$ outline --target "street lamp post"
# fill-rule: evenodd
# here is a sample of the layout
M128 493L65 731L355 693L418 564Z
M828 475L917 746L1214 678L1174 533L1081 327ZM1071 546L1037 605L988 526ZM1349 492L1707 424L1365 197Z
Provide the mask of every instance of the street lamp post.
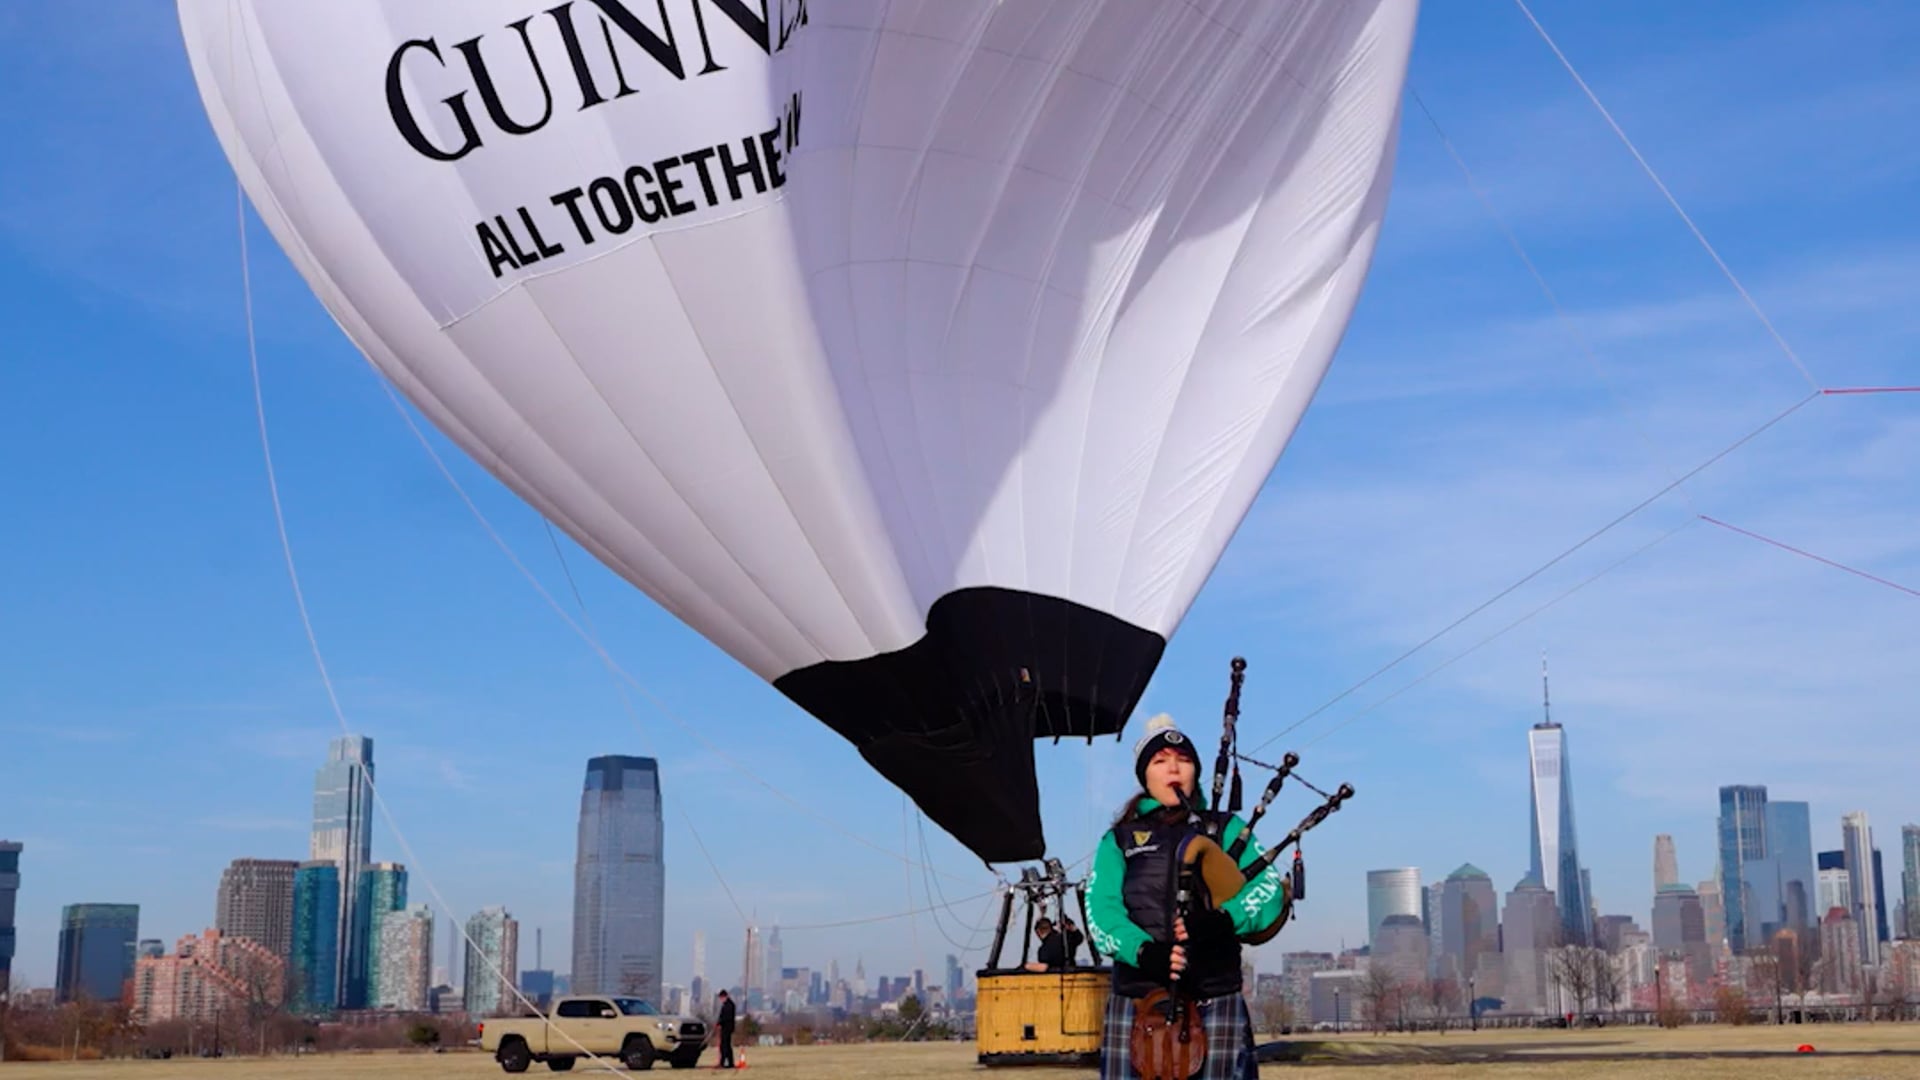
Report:
M1477 996L1475 976L1469 975L1469 1001L1470 1025L1472 1030L1477 1031Z

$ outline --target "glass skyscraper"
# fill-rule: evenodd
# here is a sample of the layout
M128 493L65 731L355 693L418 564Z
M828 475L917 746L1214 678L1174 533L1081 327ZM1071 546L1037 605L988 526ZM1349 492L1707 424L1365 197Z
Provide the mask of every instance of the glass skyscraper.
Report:
M295 1012L305 1015L330 1015L338 1006L340 884L337 864L323 859L302 863L296 871L294 891L294 919L290 965L291 983L289 997Z
M84 999L102 1002L119 1002L134 974L138 936L139 906L130 904L76 904L63 907L56 975L56 1000L63 1003Z
M1808 929L1818 925L1819 914L1814 854L1811 836L1809 804L1803 801L1781 801L1765 803L1765 855L1755 876L1765 879L1764 889L1756 882L1755 893L1765 892L1771 902L1765 907L1756 906L1751 922L1759 924L1764 940L1770 941L1774 933L1783 928Z
M360 736L345 736L331 740L328 759L316 772L310 859L331 861L338 869L338 907L334 937L337 944L334 983L339 1007L356 1008L365 1005L370 930L363 912L358 911L361 892L360 878L370 860L374 769L372 739Z
M469 1015L476 1018L497 1015L516 1009L517 1003L514 993L517 984L518 924L504 907L489 907L473 915L466 923L467 943L463 985L463 1005Z
M1765 837L1767 790L1763 785L1727 785L1719 789L1720 811L1718 821L1719 873L1728 947L1736 955L1744 954L1748 949L1750 929L1753 945L1763 941L1761 920L1749 920L1755 899L1749 865L1765 859L1767 852Z
M355 922L365 935L366 983L361 996L363 1007L377 1007L384 996L380 985L385 917L390 913L404 910L407 906L407 871L403 864L384 862L369 865L360 879L361 896L355 912Z
M1565 732L1561 725L1548 719L1534 725L1529 732L1531 859L1529 876L1554 893L1561 920L1561 941L1566 944L1589 944L1592 939L1592 916L1586 877L1579 862L1570 763Z
M613 755L589 760L580 804L573 925L572 993L629 994L661 1002L664 924L664 832L661 789L657 764L653 758Z
M19 882L19 859L24 847L20 842L0 841L0 999L4 999L9 992L11 964L16 945L15 906Z
M1426 925L1424 892L1421 885L1419 869L1414 867L1367 871L1367 888L1369 932L1368 939L1370 947L1376 944L1383 921L1392 915L1409 915L1421 920L1423 929Z

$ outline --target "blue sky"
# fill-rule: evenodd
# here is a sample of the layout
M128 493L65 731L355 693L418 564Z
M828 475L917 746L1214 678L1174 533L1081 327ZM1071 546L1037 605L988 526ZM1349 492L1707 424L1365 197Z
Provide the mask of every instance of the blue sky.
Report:
M12 101L0 169L0 456L0 613L0 836L25 840L16 974L49 985L60 904L140 902L143 935L171 940L209 924L219 869L235 856L304 857L313 773L338 727L314 672L281 561L257 439L243 332L232 177L203 119L167 2L143 0L91 18L68 6L0 5L0 99ZM1557 317L1420 112L1409 103L1385 239L1346 345L1292 446L1174 642L1139 714L1168 709L1212 740L1228 656L1250 658L1242 730L1258 744L1807 394L1810 388L1511 4L1429 0L1410 81L1559 297L1577 331ZM1816 846L1837 847L1841 813L1864 808L1893 867L1900 823L1920 820L1911 673L1920 669L1920 601L1696 520L1703 513L1920 588L1920 395L1821 398L1288 736L1314 782L1353 781L1360 797L1309 839L1310 901L1256 962L1277 971L1280 951L1361 941L1366 868L1418 865L1429 882L1472 860L1507 890L1527 869L1525 729L1539 714L1538 657L1552 655L1555 716L1568 726L1581 839L1602 911L1647 917L1653 834L1673 833L1685 877L1709 875L1717 785L1754 782L1812 804ZM265 393L288 524L317 632L354 731L372 735L385 799L424 872L457 915L504 903L522 923L523 967L543 926L551 965L566 967L574 815L583 760L596 752L652 753L662 758L669 809L668 977L686 979L692 930L705 929L713 974L737 971L742 920L689 832L690 819L733 896L763 923L818 924L927 906L919 823L844 743L571 546L568 562L611 654L648 690L628 707L608 673L475 523L332 322L256 227L252 238ZM1920 192L1920 13L1905 3L1612 3L1536 0L1534 9L1824 387L1920 383L1920 227L1913 210ZM869 976L940 966L986 915L979 898L940 916L784 932L789 965L865 958ZM1040 746L1050 840L1069 860L1082 854L1129 786L1124 746ZM433 442L507 542L556 596L569 597L540 519L435 435ZM976 896L994 879L951 840L925 829L936 900ZM1377 702L1583 580L1678 528L1607 575L1376 708ZM384 820L375 827L376 858L407 860ZM1271 818L1276 833L1310 807L1296 797ZM761 781L816 808L799 815Z

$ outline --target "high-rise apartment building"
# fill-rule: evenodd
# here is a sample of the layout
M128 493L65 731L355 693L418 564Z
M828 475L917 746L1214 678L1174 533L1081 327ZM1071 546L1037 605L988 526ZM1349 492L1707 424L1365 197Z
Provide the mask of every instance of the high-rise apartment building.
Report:
M1881 891L1878 886L1873 840L1868 815L1863 811L1853 811L1842 816L1843 847L1853 903L1852 913L1860 939L1860 963L1866 968L1873 968L1879 965L1880 948Z
M1394 915L1410 915L1425 926L1425 901L1418 868L1407 867L1391 869L1372 870L1367 872L1368 944L1377 951L1380 928L1385 919Z
M662 794L657 763L653 758L611 755L589 760L581 799L577 841L571 993L625 993L660 1002L664 955L664 831Z
M363 912L359 911L361 892L360 878L371 859L371 828L374 776L373 739L349 734L330 741L328 759L316 772L310 859L331 861L338 869L339 903L334 938L337 945L335 983L338 1006L355 1009L364 1005L367 984L369 931Z
M304 861L296 870L295 881L293 938L289 957L290 1001L294 1010L302 1015L321 1016L332 1014L338 1006L340 877L338 865L328 859Z
M431 1006L431 972L434 920L431 908L423 902L384 912L380 917L380 941L376 954L378 967L372 982L373 999L369 1007L409 1012L427 1012Z
M84 999L101 1002L121 1002L129 992L135 966L140 906L133 904L86 904L69 905L63 908L56 972L56 1001L63 1003Z
M1725 916L1727 946L1736 954L1744 954L1749 944L1762 941L1760 921L1749 918L1755 900L1749 865L1766 857L1765 829L1767 789L1759 785L1726 785L1719 789L1720 811L1717 824L1721 901Z
M136 963L133 997L133 1014L147 1024L179 1020L210 1022L245 1016L252 1010L273 1011L284 1001L286 961L258 942L213 930L179 939L173 955L142 956Z
M288 958L292 948L294 883L299 861L242 858L234 860L222 873L218 886L214 926L224 937L255 941L277 957Z
M1568 944L1589 944L1592 939L1592 905L1587 878L1579 860L1570 759L1565 729L1550 717L1550 699L1544 697L1546 672L1543 660L1543 704L1548 710L1546 717L1529 731L1531 862L1529 876L1555 895L1561 915L1561 942Z
M517 986L518 924L504 907L485 908L469 918L466 925L467 943L464 978L464 1007L469 1016L477 1018L498 1015L518 1007L515 992Z
M0 840L0 999L5 999L9 992L11 977L11 965L16 949L17 934L15 924L16 898L20 883L19 860L25 846L20 842Z
M360 886L362 895L356 909L356 922L365 927L366 983L362 1003L366 1007L378 1007L384 993L379 984L386 917L391 913L405 910L408 904L406 867L400 863L382 862L369 864L362 874Z

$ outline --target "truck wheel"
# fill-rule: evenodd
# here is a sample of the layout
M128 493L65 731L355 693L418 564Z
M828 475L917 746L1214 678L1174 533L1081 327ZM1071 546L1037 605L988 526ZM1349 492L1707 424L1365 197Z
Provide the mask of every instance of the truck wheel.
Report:
M570 1071L574 1066L576 1059L572 1057L549 1057L547 1063L551 1071L558 1072Z
M622 1048L621 1056L627 1069L631 1071L646 1071L652 1068L655 1056L654 1046L645 1037L636 1035L629 1038Z
M515 1037L502 1042L496 1053L496 1059L506 1073L518 1073L525 1072L531 1064L532 1056L528 1047L522 1039Z

